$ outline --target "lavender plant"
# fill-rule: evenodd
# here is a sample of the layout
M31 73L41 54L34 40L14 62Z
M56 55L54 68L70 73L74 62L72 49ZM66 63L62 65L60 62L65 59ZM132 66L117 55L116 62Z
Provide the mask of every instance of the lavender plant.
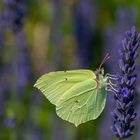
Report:
M17 53L18 51L17 56L17 61L16 59L17 65L17 75L18 79L16 84L17 86L17 91L18 93L22 93L21 90L25 90L24 89L29 83L29 81L32 81L31 65L30 58L28 53L28 49L26 47L27 43L26 45L26 41L25 36L23 31L22 31L18 33L17 38L17 46L18 44Z
M4 16L5 19L11 28L14 32L17 32L22 29L23 24L25 15L26 13L26 0L4 0L4 2L6 9L4 13L5 13Z
M3 16L2 16L4 24L5 24L6 28L8 28L13 32L15 36L14 45L12 48L11 54L13 52L16 54L11 56L14 56L11 58L7 67L9 73L8 74L10 73L10 80L11 82L9 86L11 86L12 89L10 90L14 90L13 94L12 94L10 99L9 102L13 101L13 103L12 107L9 104L9 108L12 108L12 110L13 111L15 107L13 107L16 102L18 102L25 104L23 103L24 98L24 94L23 94L25 89L29 83L29 79L31 79L31 71L29 61L28 51L26 47L26 43L23 28L24 20L26 13L26 0L3 0L3 1L5 8L3 12ZM5 120L5 121L8 126L14 126L16 122L14 121L13 123L13 120L15 120L17 116L12 116L12 117L7 115L7 117ZM15 93L16 91L17 95ZM11 80L12 78L12 82Z
M118 91L116 95L114 96L115 104L115 108L113 112L112 113L113 119L114 117L114 122L112 128L112 130L115 136L119 138L120 140L123 139L130 137L133 133L134 125L133 123L137 115L134 108L134 104L135 88L136 74L134 73L135 67L135 60L137 56L137 49L139 45L138 41L140 37L140 34L137 33L135 27L132 27L131 30L126 32L126 36L122 42L123 49L120 52L120 57L119 64L121 72L120 73L118 76L117 87L118 85Z
M82 67L89 67L89 63L91 59L92 53L92 48L93 30L93 24L96 24L96 18L94 15L94 21L92 21L93 17L93 13L97 13L97 10L96 12L95 7L93 8L91 0L85 0L87 1L82 0L77 4L75 5L73 9L73 13L75 28L75 34L77 42L77 53L79 58L79 62Z
M119 55L116 55L116 50L118 50L122 47L121 44L120 40L124 39L123 38L123 35L126 30L132 26L130 25L135 25L136 23L136 16L135 9L132 7L118 7L116 13L115 17L116 19L116 23L111 25L106 26L104 32L104 51L105 55L108 51L113 56L111 60L112 61L108 61L107 65L109 72L114 74L114 73L118 72L119 68L118 65L115 65L119 58ZM110 126L112 125L112 121L110 113L113 109L112 102L113 104L112 97L113 99L113 94L108 94L107 100L107 104L105 109L104 118L101 124L100 129L101 127L100 134L101 134L100 137L101 140L105 137L109 140L112 139L113 135L113 134L110 133ZM112 35L115 33L115 36Z
M24 19L26 14L26 7L27 1L25 0L4 0L5 7L5 11L3 13L3 19L5 23L8 23L8 27L15 33L15 39L16 37L15 44L16 44L14 48L12 49L14 49L17 56L15 56L14 60L16 63L16 71L18 71L14 74L19 78L18 81L19 81L16 86L17 87L17 91L19 91L26 86L28 82L31 77L31 72L29 64L29 58L26 46L26 43L23 28ZM21 93L20 91L19 93Z

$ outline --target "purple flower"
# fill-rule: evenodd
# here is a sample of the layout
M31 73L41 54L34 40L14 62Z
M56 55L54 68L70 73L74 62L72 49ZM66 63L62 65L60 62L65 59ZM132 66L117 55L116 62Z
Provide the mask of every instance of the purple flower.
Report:
M17 83L16 84L18 95L21 96L23 92L25 87L27 87L28 84L30 84L28 83L32 81L32 77L31 62L29 55L29 52L28 51L25 37L24 32L20 31L22 32L18 32L17 37L16 35L17 39L17 46L18 44L17 50L18 54L17 52L16 63L16 69L17 81L16 79Z
M121 44L120 40L124 39L123 38L124 31L129 28L136 23L136 13L134 8L132 7L120 6L122 7L117 7L116 13L115 16L116 22L105 26L104 31L103 37L104 43L104 55L108 53L108 51L111 55L112 56L111 61L109 61L106 63L109 73L115 74L119 69L118 65L115 63L118 61L119 57L119 55L116 55L117 50L118 50L122 47ZM111 105L115 102L111 99L113 99L113 94L108 94L106 106L104 113L104 118L100 125L100 138L98 138L102 140L106 137L107 140L111 140L113 136L114 135L110 133L110 126L112 125L112 121L110 113L113 109L114 107ZM115 32L115 36L114 34Z
M5 8L6 8L4 12L3 10L3 14L2 18L4 22L5 24L6 22L6 27L9 27L15 34L16 41L15 44L16 51L18 52L14 59L16 59L13 61L16 61L16 74L18 78L17 81L18 81L16 85L17 87L17 92L20 93L22 92L24 87L25 88L29 82L29 78L31 81L31 70L29 57L27 48L26 47L26 43L23 29L23 25L26 12L26 7L27 1L25 0L4 0Z
M15 125L15 121L16 121L14 117L8 117L10 118L6 118L5 123L9 128L13 128Z
M5 9L3 16L4 14L4 19L8 26L15 32L17 32L22 28L24 19L26 12L26 0L4 0L4 5L5 3L6 11Z
M77 44L77 53L79 58L79 62L82 68L83 67L89 67L90 61L93 55L91 50L92 50L93 32L94 27L96 24L97 19L95 15L97 15L97 11L95 7L92 6L92 1L90 0L80 0L79 3L75 4L73 8L73 13L75 29L75 33ZM91 20L95 19L94 20L94 21Z
M115 104L116 107L112 113L112 115L114 119L114 123L112 127L113 134L122 139L130 137L133 133L134 126L133 123L136 117L136 113L134 109L134 104L135 88L136 74L134 74L135 66L135 60L137 56L137 49L139 45L138 41L140 37L140 36L136 31L135 27L132 27L131 30L126 32L126 36L123 40L122 43L122 49L120 52L120 57L119 64L120 70L121 70L119 75L118 76L117 87L118 85L118 93L114 96Z

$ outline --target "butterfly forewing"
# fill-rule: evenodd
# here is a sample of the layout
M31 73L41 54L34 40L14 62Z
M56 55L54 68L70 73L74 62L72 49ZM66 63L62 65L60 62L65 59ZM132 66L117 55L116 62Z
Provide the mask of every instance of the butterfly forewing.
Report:
M51 72L42 76L42 77L38 79L34 86L41 90L45 96L49 99L49 101L55 105L57 105L60 99L66 92L67 91L74 87L74 86L78 86L79 83L84 81L88 79L92 79L92 80L96 79L96 76L92 71L88 70L72 70L68 71L63 71Z

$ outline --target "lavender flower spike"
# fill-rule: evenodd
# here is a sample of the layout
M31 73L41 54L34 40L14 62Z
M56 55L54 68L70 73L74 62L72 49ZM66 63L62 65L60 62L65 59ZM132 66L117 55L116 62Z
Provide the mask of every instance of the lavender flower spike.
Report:
M115 107L116 107L112 113L112 115L114 119L114 123L112 127L111 127L113 132L115 136L119 138L120 140L123 139L130 137L133 133L134 126L133 122L135 119L137 114L136 113L134 109L134 104L135 88L136 74L134 74L135 66L135 60L137 56L137 49L139 45L140 34L137 33L135 27L132 27L131 30L126 32L126 36L122 42L122 50L120 51L120 55L119 66L121 71L119 75L117 76L119 77L117 83L118 88L118 92L114 97L115 103Z
M26 13L26 8L27 0L3 0L6 10L5 8L4 14L5 22L7 22L8 26L10 26L11 29L15 32L17 32L21 30L23 25L24 20Z

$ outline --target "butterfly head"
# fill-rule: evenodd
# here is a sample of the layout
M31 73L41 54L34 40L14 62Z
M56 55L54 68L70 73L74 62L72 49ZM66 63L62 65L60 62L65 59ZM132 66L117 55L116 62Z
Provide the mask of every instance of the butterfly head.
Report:
M96 71L95 73L97 77L97 80L100 86L98 87L101 87L106 86L108 79L105 75L104 77L104 68L102 67L105 62L110 58L110 54L109 56L108 52L102 61L99 67Z
M110 54L108 53L107 53L101 63L99 67L96 71L95 73L98 78L100 74L101 75L104 76L104 68L102 67L105 62L110 58Z
M98 84L98 88L101 88L106 86L106 83L109 83L107 82L108 80L104 74L104 68L101 69L98 69L95 71L97 84Z
M96 70L95 73L97 77L104 76L104 68L103 67L101 68Z

